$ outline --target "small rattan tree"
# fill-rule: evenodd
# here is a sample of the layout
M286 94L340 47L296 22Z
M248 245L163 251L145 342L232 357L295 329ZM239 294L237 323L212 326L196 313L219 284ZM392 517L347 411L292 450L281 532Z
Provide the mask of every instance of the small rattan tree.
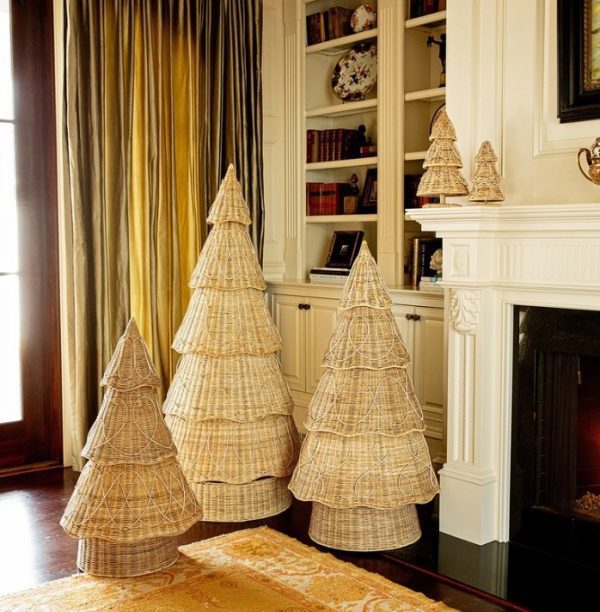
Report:
M282 343L265 303L263 291L266 285L246 227L252 222L234 168L230 166L207 218L213 227L199 257L190 285L194 290L188 309L174 340L173 348L182 354L163 408L166 421L172 433L182 467L202 507L205 521L247 521L278 514L289 507L292 498L287 485L298 457L299 437L292 417L293 403L276 354Z
M100 385L108 387L98 416L90 431L82 455L89 460L83 470L61 520L61 525L69 535L79 539L77 566L82 570L100 576L121 577L141 575L160 570L174 563L178 558L177 535L184 532L201 517L201 511L176 459L176 450L161 413L158 396L160 382L133 317L119 341Z
M439 490L424 437L423 415L406 369L411 362L391 310L391 299L367 245L363 243L341 297L337 320L323 364L325 371L310 403L306 424L308 433L302 444L299 461L289 486L296 497L313 503L309 535L315 542L336 549L358 551L373 551L403 547L417 540L421 534L415 504L428 502Z
M491 203L504 201L504 195L500 187L500 181L501 179L496 167L497 157L489 141L484 141L481 145L478 153L475 158L475 167L471 194L468 201L475 202Z
M455 130L444 107L434 122L429 139L431 144L427 152L423 167L425 171L419 183L416 196L440 197L440 205L445 205L445 197L467 195L469 191L466 181L459 170L463 165L459 152L454 144L457 140Z

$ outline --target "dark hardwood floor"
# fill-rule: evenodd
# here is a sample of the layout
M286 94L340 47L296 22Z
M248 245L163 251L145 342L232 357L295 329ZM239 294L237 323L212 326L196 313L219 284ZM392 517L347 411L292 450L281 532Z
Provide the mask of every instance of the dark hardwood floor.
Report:
M0 595L30 587L41 583L70 575L76 572L77 541L69 538L59 525L60 518L73 489L77 477L70 468L0 478ZM478 612L524 609L461 584L450 578L438 575L426 567L419 568L411 557L400 559L381 554L345 553L329 551L339 558L381 575L459 610ZM278 516L259 521L237 524L199 522L179 538L181 544L208 538L240 529L266 525L289 535L305 543L313 545L307 534L311 504L295 502L291 509Z

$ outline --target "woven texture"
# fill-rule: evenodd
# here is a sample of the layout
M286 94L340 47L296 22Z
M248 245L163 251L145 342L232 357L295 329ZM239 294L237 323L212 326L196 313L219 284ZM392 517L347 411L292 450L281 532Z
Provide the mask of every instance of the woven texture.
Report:
M297 461L300 442L292 416L293 403L276 354L281 346L280 337L266 305L262 289L266 286L246 228L250 218L234 169L230 165L208 217L214 227L200 255L190 284L195 290L173 344L182 357L163 408L185 474L203 506L204 520L219 521L242 521L258 519L281 512L291 505L291 496L285 487Z
M300 443L292 417L287 415L270 415L260 420L241 423L223 420L199 422L196 427L189 427L185 421L174 415L166 415L167 424L180 444L178 459L189 481L193 482L210 481L219 481L235 484L242 484L266 476L286 476L290 474L297 462Z
M224 483L205 482L201 483L191 483L192 488L203 509L203 521L224 522L243 522L262 519L279 514L289 508L292 502L292 495L288 488L289 478L267 477L244 484L236 485Z
M170 387L163 408L165 414L172 414L187 420L202 420L223 419L240 422L258 420L270 414L292 414L293 405L287 384L281 375L281 368L279 360L275 354L260 356L234 356L215 359L206 355L188 354L181 357L177 369L177 384Z
M130 576L156 571L173 562L177 556L171 538L185 531L201 517L201 511L176 459L176 449L158 406L158 379L134 320L131 319L115 351L102 382L108 386L98 417L91 429L83 453L89 460L81 474L61 520L61 525L69 535L87 540L80 548L80 568L105 576Z
M173 537L161 537L130 544L114 543L99 539L81 539L78 546L77 567L81 570L96 576L113 577L130 577L144 575L165 569L177 561L179 555L177 543L177 539Z
M421 532L416 509L413 504L389 510L382 510L360 507L348 509L331 508L315 501L311 516L309 535L313 541L324 546L341 550L365 552L369 551L390 550L407 546L417 541L421 536Z
M504 200L504 195L500 187L500 182L501 178L496 168L497 157L489 141L484 141L481 145L478 153L475 158L475 169L473 175L472 193L469 197L469 201L474 202L499 202Z
M181 547L179 558L175 564L152 576L107 580L81 574L41 585L36 588L0 597L0 611L31 610L50 612L96 612L108 610L123 612L186 612L200 610L235 610L247 612L323 612L331 610L351 612L432 611L449 609L441 602L435 602L423 595L316 549L266 527L238 531Z
M309 405L306 426L308 432L302 444L299 459L290 482L290 488L298 499L314 502L309 535L315 542L343 550L362 551L384 550L409 545L421 536L414 504L429 502L439 489L424 436L423 415L411 381L406 371L410 358L392 314L389 293L364 241L346 285L328 350L323 363L325 370Z
M199 259L189 284L191 288L206 287L231 290L251 287L262 291L266 286L251 240L246 227L236 223L229 222L216 225L210 232L203 249L203 257Z

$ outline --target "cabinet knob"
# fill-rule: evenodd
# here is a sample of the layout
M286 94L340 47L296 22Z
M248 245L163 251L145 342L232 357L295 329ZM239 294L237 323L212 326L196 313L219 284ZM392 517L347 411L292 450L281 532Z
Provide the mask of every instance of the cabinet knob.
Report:
M409 320L413 320L413 314L409 313L406 313L405 316L406 319Z
M298 308L302 310L306 310L310 309L310 304L304 303L299 303L298 306Z
M414 314L413 317L412 317L414 321L419 321L421 318L421 316L417 314Z

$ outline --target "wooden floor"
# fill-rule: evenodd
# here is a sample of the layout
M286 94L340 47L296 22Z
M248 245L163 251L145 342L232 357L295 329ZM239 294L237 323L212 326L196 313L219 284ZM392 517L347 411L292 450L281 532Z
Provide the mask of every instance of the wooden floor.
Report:
M76 476L69 468L0 479L0 595L26 588L75 573L77 542L66 535L59 525L60 518L73 489ZM511 609L523 609L465 589L439 576L377 554L334 553L337 557L379 574L459 610L483 612ZM180 543L184 544L244 528L266 525L312 545L307 535L310 505L296 501L291 509L276 517L244 524L198 523L180 538Z

